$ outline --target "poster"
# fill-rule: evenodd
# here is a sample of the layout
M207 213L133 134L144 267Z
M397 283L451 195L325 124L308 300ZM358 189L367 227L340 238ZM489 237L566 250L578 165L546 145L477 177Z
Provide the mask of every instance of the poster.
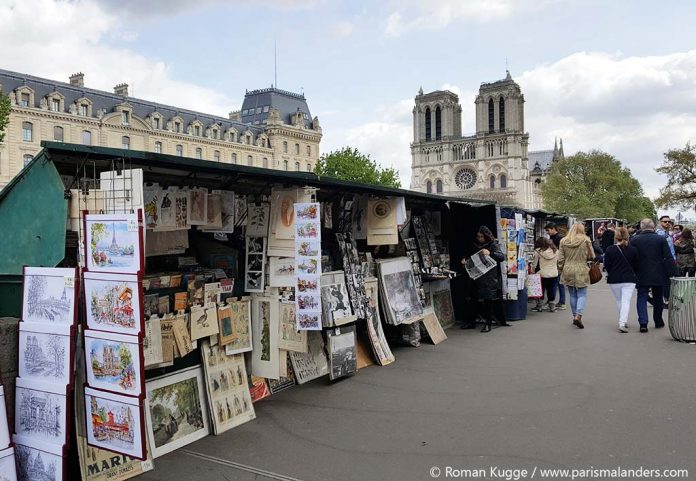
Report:
M319 203L295 203L294 208L295 236L295 262L296 312L297 330L322 330L322 324L321 293L320 289L321 261L321 220Z
M252 298L252 338L253 348L251 354L251 370L253 375L271 379L279 379L279 371L278 332L279 321L278 308L278 297L255 295Z

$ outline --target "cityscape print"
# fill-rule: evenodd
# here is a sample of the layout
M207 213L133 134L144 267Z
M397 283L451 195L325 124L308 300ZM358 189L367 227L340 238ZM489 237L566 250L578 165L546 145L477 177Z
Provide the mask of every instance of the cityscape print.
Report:
M17 461L18 479L26 480L47 481L59 481L63 479L62 466L62 460L59 456L49 453L24 445L16 444L15 448Z
M90 337L97 334L86 331L85 336L85 349L88 354L87 371L87 380L90 386L120 393L132 395L139 395L141 390L139 353L137 338L131 343L120 340L110 340Z
M66 429L65 425L66 413L66 396L58 394L17 386L16 396L17 400L15 422L15 429L17 434L30 436L59 444L64 444L66 437Z
M74 320L74 314L75 292L74 287L75 269L25 268L24 300L22 320L32 322L42 322L72 324Z
M141 432L140 415L136 404L137 400L123 396L102 392L86 387L85 392L85 403L88 408L86 413L88 430L88 440L90 445L125 454L141 459L143 455L143 446Z
M99 276L92 273L85 273L85 294L88 305L87 321L90 328L111 330L129 334L137 334L140 330L140 290L137 280L137 276L112 274Z
M69 377L67 369L70 357L69 336L38 332L20 331L20 377L31 377L67 383Z

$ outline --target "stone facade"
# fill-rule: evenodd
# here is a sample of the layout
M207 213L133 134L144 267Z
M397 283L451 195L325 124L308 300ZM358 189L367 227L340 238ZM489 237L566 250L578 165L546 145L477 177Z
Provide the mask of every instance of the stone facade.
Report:
M529 135L524 129L524 97L518 84L513 80L508 72L505 79L490 83L483 83L475 100L476 133L462 136L461 118L462 109L457 95L449 91L436 91L424 94L421 89L416 97L413 112L414 140L411 145L412 159L412 173L411 188L417 191L496 201L505 206L516 206L531 209L542 208L540 186L550 167L550 162L560 159L557 147L551 159L541 161L530 167L529 157L542 158L528 151Z
M242 110L230 113L228 118L215 116L129 97L127 84L116 84L113 93L85 88L83 73L70 76L69 84L0 69L0 86L5 94L9 94L12 107L4 143L0 145L0 188L5 185L41 150L40 143L44 140L145 151L274 169L313 171L320 155L321 128L317 117L312 118L304 96L272 87L246 92Z

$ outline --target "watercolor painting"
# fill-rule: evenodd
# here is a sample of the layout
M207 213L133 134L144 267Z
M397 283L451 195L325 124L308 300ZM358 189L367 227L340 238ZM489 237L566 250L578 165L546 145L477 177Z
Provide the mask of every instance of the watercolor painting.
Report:
M101 271L131 273L136 273L141 270L141 262L140 235L138 223L138 214L123 214L117 215L89 214L85 216L87 257L86 255L87 271Z
M141 364L138 337L103 333L87 330L85 334L85 351L87 355L86 367L88 384L93 387L119 393L137 396L142 392Z
M30 322L45 322L52 323L73 324L75 320L75 308L76 294L75 290L76 268L44 268L24 267L22 320Z
M92 329L112 331L127 334L136 335L141 332L141 302L140 298L142 290L136 275L111 274L104 274L84 272L85 297L87 306L87 326Z
M89 445L128 455L135 458L143 459L145 454L139 400L135 398L96 390L85 386L85 414L87 418L87 436Z

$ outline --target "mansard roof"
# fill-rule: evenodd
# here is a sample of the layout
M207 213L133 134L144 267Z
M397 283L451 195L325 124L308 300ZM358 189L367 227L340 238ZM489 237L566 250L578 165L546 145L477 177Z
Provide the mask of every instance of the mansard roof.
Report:
M70 104L83 97L92 101L92 116L96 117L98 111L102 109L107 113L114 111L115 107L126 101L132 106L133 113L143 119L155 112L161 113L166 121L178 116L182 118L185 126L198 119L206 127L216 124L220 125L223 131L233 127L240 131L248 129L259 135L264 130L262 126L254 126L244 122L233 121L227 118L203 113L178 107L161 104L151 101L130 97L125 97L108 92L37 77L30 75L0 69L0 83L5 94L26 85L35 91L35 103L32 107L38 107L41 98L56 91L64 95L66 111Z
M312 118L304 94L300 94L272 87L269 88L247 91L244 100L242 107L241 116L243 122L249 124L262 124L268 119L271 108L277 109L280 113L281 120L288 124L292 124L292 116L298 112L303 112L304 124L305 128L311 128L312 124Z

